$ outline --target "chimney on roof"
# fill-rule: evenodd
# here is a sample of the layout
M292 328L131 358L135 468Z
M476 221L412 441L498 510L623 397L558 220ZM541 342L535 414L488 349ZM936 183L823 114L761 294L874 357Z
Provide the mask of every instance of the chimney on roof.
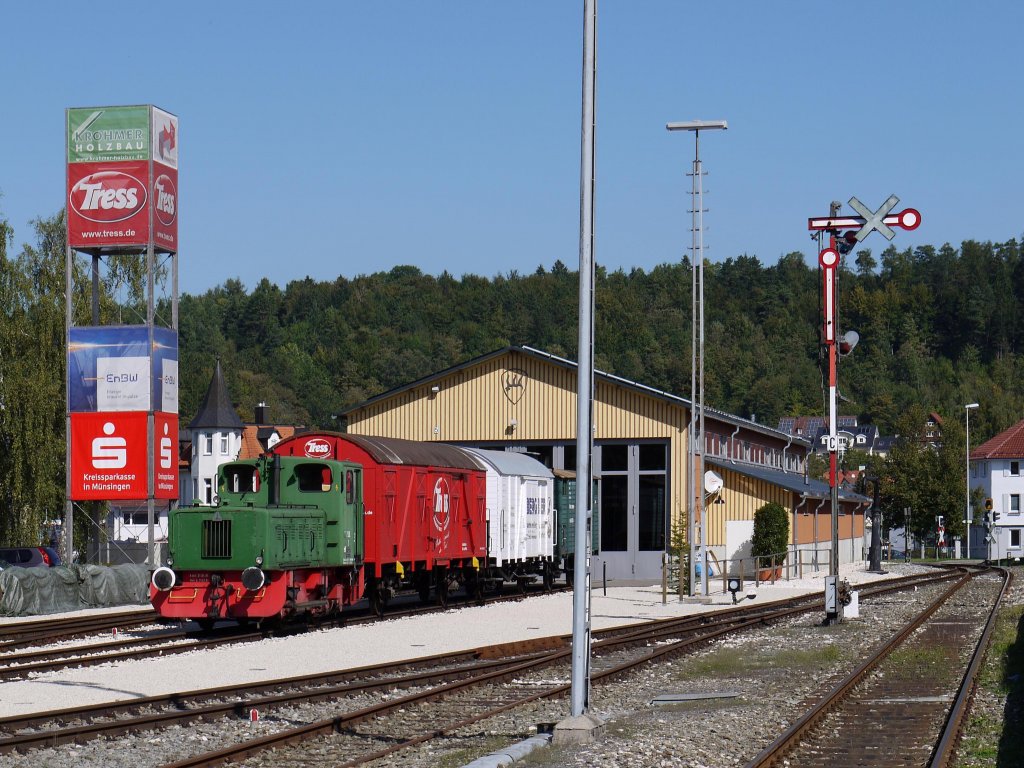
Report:
M267 424L267 406L265 402L259 402L255 408L255 421L257 425L263 425Z

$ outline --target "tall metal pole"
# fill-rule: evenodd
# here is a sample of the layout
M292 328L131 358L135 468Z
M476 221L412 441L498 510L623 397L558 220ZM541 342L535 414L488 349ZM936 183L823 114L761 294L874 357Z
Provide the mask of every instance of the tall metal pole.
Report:
M966 537L966 558L971 559L970 534L970 530L972 521L970 477L970 411L980 405L977 403L970 403L965 405L966 419L966 505L965 517Z
M704 471L704 346L705 342L704 301L703 207L702 168L699 152L699 136L701 130L725 130L728 126L725 120L670 123L665 126L670 131L682 130L693 132L695 137L695 154L692 169L691 195L692 199L692 273L691 322L692 333L691 346L691 401L689 426L687 492L687 525L690 554L689 580L691 595L696 594L696 567L700 561L700 594L708 595L708 580L707 527L705 521L703 477Z
M703 206L702 168L699 156L699 131L695 131L694 190L694 254L696 262L698 314L697 333L697 369L698 383L697 400L698 428L695 435L694 468L695 476L695 505L702 564L701 571L701 594L705 596L709 595L708 582L707 526L704 504L704 463L703 458L705 449L704 414L704 353L705 333L704 308Z
M589 711L590 646L590 523L593 506L591 457L593 440L592 419L593 395L593 331L595 135L596 69L596 0L585 0L581 145L581 172L579 296L579 353L577 395L577 511L576 515L573 606L573 634L571 680L571 716L578 717Z
M699 413L701 406L698 369L704 356L700 348L700 331L703 315L702 295L703 259L699 249L698 228L698 211L701 206L698 195L699 163L699 131L695 131L695 159L692 166L691 211L691 228L692 289L691 378L690 441L690 466L692 519L691 554L690 559L692 572L695 576L698 559L701 563L701 595L706 594L706 563L702 553L704 546L703 518L701 506L702 495L700 466L700 422ZM696 594L696 580L691 578L691 594Z
M70 376L65 375L65 461L65 507L63 536L64 542L64 560L69 564L73 562L74 543L73 530L74 515L71 488L71 445ZM70 246L66 246L66 262L65 266L66 290L65 300L66 304L65 331L65 356L67 356L70 343L70 331L73 324L74 315L73 310L73 266L74 252Z

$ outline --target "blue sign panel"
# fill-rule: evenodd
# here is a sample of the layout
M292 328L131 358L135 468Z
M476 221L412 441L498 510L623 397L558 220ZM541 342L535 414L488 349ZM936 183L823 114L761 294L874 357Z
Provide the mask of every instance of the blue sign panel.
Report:
M145 411L178 412L178 360L176 331L160 327L153 328L153 342L151 347L147 328L142 326L71 327L68 353L69 407L70 412Z

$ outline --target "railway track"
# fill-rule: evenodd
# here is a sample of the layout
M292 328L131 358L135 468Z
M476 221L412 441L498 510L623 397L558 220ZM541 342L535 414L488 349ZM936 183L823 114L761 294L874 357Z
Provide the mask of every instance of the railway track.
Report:
M104 633L108 634L114 629L124 629L157 623L160 618L150 606L139 610L71 617L49 618L0 624L0 656L14 650L87 634Z
M321 621L311 625L285 624L262 630L255 630L229 622L213 630L160 629L140 636L119 632L119 638L110 640L96 639L80 644L67 644L21 651L17 650L59 640L94 635L125 627L152 624L159 618L152 610L132 613L128 622L117 621L115 617L84 617L80 619L54 619L31 622L32 628L15 639L0 644L0 681L23 678L31 674L49 672L72 667L81 667L195 651L227 644L254 642L273 635L284 635L311 629L326 629L374 622L380 618L371 608L348 610L338 618ZM444 610L477 603L472 597L453 597L447 606L423 605L396 607L384 614L384 618L391 619ZM486 602L516 601L537 592L533 590L522 592L517 589L504 594L488 596ZM47 625L54 625L54 634L47 633Z
M748 764L748 768L765 768L778 765L839 768L847 766L951 766L955 748L969 709L970 698L1001 601L1009 581L1009 573L990 571L963 575L913 621L875 651Z
M419 660L416 664L392 665L262 682L252 686L193 691L84 708L80 707L0 720L0 752L22 751L73 742L167 728L196 721L224 719L231 740L238 738L238 722L254 709L262 715L259 738L213 752L181 759L174 767L213 765L250 756L245 765L288 765L285 755L294 750L295 760L321 752L337 764L356 764L439 737L499 712L539 699L558 696L568 691L569 636L556 636L526 643L515 643ZM776 604L746 606L595 633L593 671L595 685L647 664L703 645L714 638L821 608L820 597L807 596ZM898 579L860 590L863 598L952 578L954 574L940 573ZM264 754L274 748L273 760Z
M333 756L361 754L366 761L443 734L538 698L557 696L567 691L570 636L558 636L525 643L514 643L424 659L415 665L387 666L210 690L189 691L86 708L78 708L0 720L0 753L20 752L58 744L133 733L220 718L236 724L254 710L264 715L263 725L274 723L274 732L214 754L188 758L174 765L213 765L252 754L257 762L266 749L304 752L311 737ZM774 604L746 606L664 620L647 625L595 633L593 678L596 685L665 656L684 652L719 637L821 607L820 597L810 596ZM951 578L947 572L903 579L861 591L866 597ZM325 700L336 714L324 719ZM314 738L330 732L331 738ZM300 727L284 727L302 721Z

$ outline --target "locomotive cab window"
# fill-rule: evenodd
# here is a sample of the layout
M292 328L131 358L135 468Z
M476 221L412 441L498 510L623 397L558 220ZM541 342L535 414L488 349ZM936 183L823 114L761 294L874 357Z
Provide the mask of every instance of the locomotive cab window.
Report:
M226 490L232 493L242 493L258 491L260 486L260 478L256 467L244 465L227 466L224 471Z
M317 463L304 463L296 466L294 472L300 492L325 492L331 490L333 479L332 468L325 464Z

